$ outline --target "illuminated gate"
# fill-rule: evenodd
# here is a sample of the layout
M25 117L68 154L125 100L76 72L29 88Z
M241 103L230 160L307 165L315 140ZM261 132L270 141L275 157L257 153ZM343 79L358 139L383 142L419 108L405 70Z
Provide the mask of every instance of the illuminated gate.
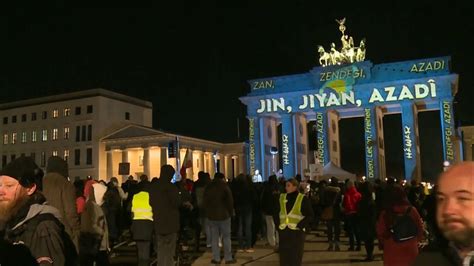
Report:
M453 139L456 132L454 128L453 99L458 89L458 75L450 71L451 58L447 56L434 58L380 64L364 61L364 57L355 57L351 59L350 55L359 53L362 48L365 57L365 39L358 47L354 47L352 39L345 34L344 19L340 23L342 47L341 52L336 51L333 43L330 53L324 52L324 48L320 47L320 62L323 66L314 68L306 73L250 80L251 92L240 99L247 107L249 123L249 171L260 170L265 178L273 172L275 161L270 152L272 148L278 146L277 128L281 123L281 152L283 174L288 178L301 173L308 167L307 121L316 121L317 134L317 153L319 161L324 165L331 161L340 167L340 153L338 120L353 117L364 117L366 175L368 179L385 178L385 164L383 116L388 114L401 113L402 120L403 146L406 179L420 178L421 174L418 128L418 113L424 111L440 110L444 160L452 163L457 160Z

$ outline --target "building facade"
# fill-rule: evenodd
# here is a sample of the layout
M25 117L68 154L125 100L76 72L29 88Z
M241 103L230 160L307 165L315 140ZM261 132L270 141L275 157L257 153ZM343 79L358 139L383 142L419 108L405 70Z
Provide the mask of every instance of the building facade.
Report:
M186 169L186 178L196 180L199 171L207 172L213 177L216 172L221 172L228 178L232 178L241 173L246 173L246 147L244 143L233 143L227 144L173 134L138 125L128 125L106 136L102 139L107 155L106 159L107 163L107 177L115 176L120 179L125 180L129 174L136 177L145 174L150 177L159 177L161 166L167 164L171 165L176 169L180 169L187 152L189 153L192 163L192 167ZM175 143L178 139L179 147L174 157L170 157L169 148L169 143ZM119 169L119 163L129 163L129 173L120 176Z
M94 89L83 91L1 104L0 111L2 142L0 146L1 167L20 156L32 156L37 164L45 170L49 156L59 156L68 162L70 179L90 177L107 180L113 176L122 177L118 175L119 162L130 162L130 174L136 177L144 172L152 177L159 176L160 165L168 163L176 167L176 161L168 158L168 143L178 136L152 129L152 103L103 89ZM179 136L182 150L179 154L184 157L186 149L192 150L193 167L187 170L187 178L196 178L199 171L209 172L213 175L216 170L225 173L229 178L245 170L245 143L226 144L188 137Z

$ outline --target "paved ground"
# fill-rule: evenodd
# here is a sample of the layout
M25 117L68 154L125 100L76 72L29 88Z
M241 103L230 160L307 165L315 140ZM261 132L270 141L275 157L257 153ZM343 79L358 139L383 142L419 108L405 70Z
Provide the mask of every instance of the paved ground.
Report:
M328 246L327 240L322 231L318 231L307 234L305 245L305 250L303 260L303 265L329 265L333 266L340 265L366 265L370 266L383 265L381 256L383 254L375 247L375 261L369 263L361 261L365 256L365 251L362 246L362 251L357 252L353 251L352 252L346 251L348 247L348 241L346 237L342 237L341 252L329 252L325 250ZM236 265L257 265L262 266L266 265L270 266L279 265L279 260L278 253L275 253L273 249L266 245L264 241L258 241L254 253L235 253L235 257L238 262ZM115 249L115 256L111 259L112 265L136 265L136 248L132 243L128 242ZM200 253L188 251L183 252L183 258L179 265L197 265L195 266L209 265L212 257L210 249L203 247Z

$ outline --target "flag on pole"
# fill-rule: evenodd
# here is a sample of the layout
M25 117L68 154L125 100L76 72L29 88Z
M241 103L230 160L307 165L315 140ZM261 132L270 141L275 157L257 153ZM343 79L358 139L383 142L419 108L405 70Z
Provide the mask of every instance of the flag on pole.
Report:
M184 157L182 165L180 171L181 178L186 178L186 169L192 167L192 162L191 151L190 153L189 149L186 149L185 157Z

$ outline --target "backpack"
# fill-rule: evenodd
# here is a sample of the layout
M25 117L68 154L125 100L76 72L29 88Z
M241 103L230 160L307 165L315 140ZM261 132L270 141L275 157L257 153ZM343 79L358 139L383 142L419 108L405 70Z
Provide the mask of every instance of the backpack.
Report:
M402 242L410 240L416 237L418 232L417 226L414 221L410 215L411 206L401 215L395 215L392 225L389 230L391 232L392 238L395 242Z

